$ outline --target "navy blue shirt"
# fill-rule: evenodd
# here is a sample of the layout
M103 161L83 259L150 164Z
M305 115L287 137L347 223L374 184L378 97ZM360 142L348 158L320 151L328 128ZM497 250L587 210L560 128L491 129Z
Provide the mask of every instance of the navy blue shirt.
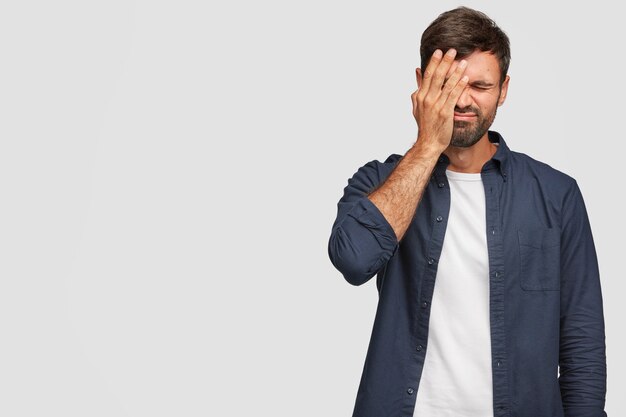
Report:
M494 417L605 417L606 366L603 306L597 259L588 216L579 187L573 178L521 153L511 151L497 131L488 131L489 140L499 145L496 152L481 170L486 200L486 230L489 261L489 295ZM366 196L386 179L402 157L394 153L384 163L373 161L366 164L350 179L338 204L338 213L329 239L328 250L331 261L350 284L362 285L375 275L379 298L373 329L357 394L353 417L412 417L427 349L429 316L439 258L441 253L450 205L450 190L445 171L449 163L448 156L441 154L411 223L400 243L388 221Z

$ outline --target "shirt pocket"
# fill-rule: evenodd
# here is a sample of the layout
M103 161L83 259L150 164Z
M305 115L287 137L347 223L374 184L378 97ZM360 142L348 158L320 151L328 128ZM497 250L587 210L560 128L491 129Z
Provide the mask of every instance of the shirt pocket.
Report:
M530 291L556 291L560 290L560 230L557 228L536 228L532 229L518 229L518 233L520 252L521 267L520 271L521 277L521 286L523 290Z

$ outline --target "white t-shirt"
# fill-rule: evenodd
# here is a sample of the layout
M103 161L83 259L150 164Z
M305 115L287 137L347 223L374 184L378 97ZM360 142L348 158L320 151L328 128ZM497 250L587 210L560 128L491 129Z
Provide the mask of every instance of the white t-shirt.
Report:
M425 362L417 393L414 417L493 417L493 400L489 306L489 269L486 233L485 193L480 173L462 173L446 170L451 192L451 203L448 222L437 272L432 302Z

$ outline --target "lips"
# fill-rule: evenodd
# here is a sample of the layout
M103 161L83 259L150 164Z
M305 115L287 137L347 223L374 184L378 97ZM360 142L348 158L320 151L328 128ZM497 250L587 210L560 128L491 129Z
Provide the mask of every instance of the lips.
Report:
M454 112L454 119L457 120L471 120L477 117L475 113L460 113Z

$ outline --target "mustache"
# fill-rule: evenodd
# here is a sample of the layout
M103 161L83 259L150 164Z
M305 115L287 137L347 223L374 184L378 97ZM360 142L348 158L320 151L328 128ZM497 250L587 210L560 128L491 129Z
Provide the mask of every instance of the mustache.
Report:
M471 107L464 108L462 109L455 106L454 111L455 112L460 114L467 113L472 113L477 115L481 115L480 109Z

